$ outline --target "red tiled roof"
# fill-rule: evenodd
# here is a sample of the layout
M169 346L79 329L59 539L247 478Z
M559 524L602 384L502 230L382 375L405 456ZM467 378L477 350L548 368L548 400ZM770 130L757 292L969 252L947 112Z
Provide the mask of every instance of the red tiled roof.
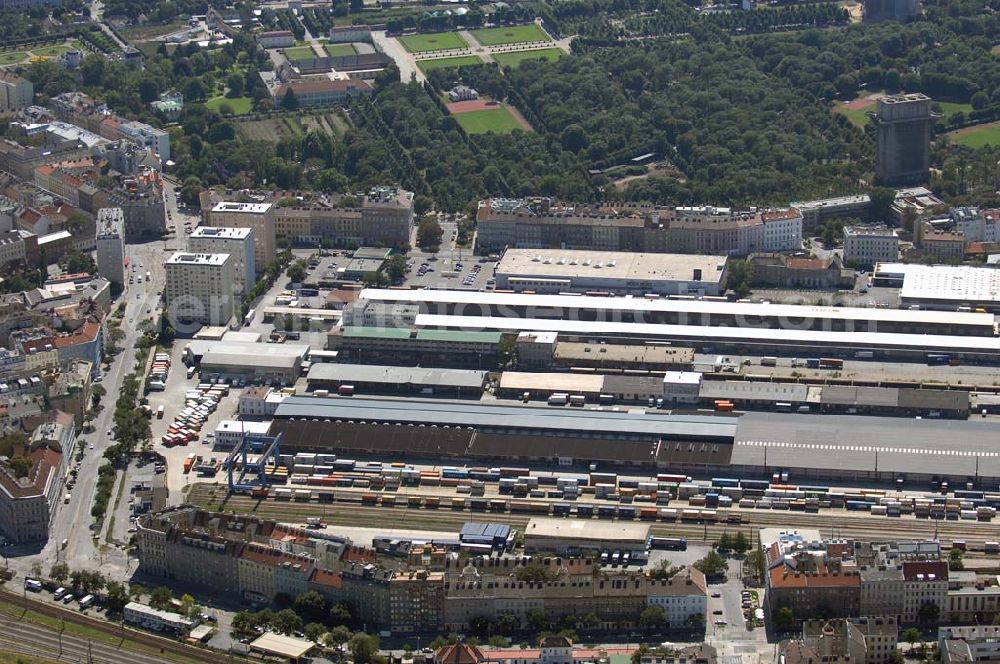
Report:
M463 642L451 645L445 646L439 649L435 655L436 664L478 664L484 661L486 658L483 653L478 647L467 644Z
M353 545L346 547L342 557L345 562L362 563L375 563L375 552L371 549Z
M311 582L317 585L338 589L342 587L342 578L340 574L327 570L323 570L316 568L312 577Z
M74 345L91 342L95 339L99 331L100 327L96 322L88 321L74 332L68 335L57 337L53 340L55 348L66 348Z
M860 587L860 575L856 572L829 572L824 565L819 565L817 572L796 572L783 566L776 567L770 571L771 588L807 588L830 587Z
M949 570L947 562L941 561L903 561L903 576L906 581L913 581L917 580L918 575L922 575L926 578L931 574L935 575L936 580L947 580Z

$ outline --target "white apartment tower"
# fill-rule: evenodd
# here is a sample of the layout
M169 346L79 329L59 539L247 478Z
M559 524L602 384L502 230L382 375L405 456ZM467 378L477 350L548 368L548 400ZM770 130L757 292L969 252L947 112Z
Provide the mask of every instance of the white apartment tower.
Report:
M894 262L899 260L899 239L894 229L855 226L844 227L844 244L843 257L845 262L851 261L861 266L869 266L881 262Z
M233 263L236 287L241 295L251 291L255 283L256 264L254 253L255 232L253 228L217 227L200 226L189 236L188 249L191 253L220 254L229 254Z
M168 317L175 328L193 323L218 326L228 324L240 299L236 292L236 276L233 267L234 262L228 254L201 254L177 252L165 262L166 284L164 292Z
M96 253L98 270L101 276L116 284L124 286L126 278L125 265L124 226L124 214L122 208L102 208L98 210L96 229Z

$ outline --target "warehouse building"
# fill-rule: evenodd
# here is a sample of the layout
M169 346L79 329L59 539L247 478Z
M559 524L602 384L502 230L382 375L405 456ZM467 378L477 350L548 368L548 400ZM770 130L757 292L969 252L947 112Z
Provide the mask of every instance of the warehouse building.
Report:
M659 456L675 443L701 452L722 465L728 462L728 448L736 431L736 419L707 416L675 416L657 413L646 414L615 410L566 409L413 399L406 400L359 397L338 399L294 396L284 400L275 411L271 435L283 434L282 450L327 452L340 454L405 457L462 458L481 460L517 459L574 464L604 463L629 466L656 466Z
M184 362L188 365L199 366L202 379L217 378L231 379L238 378L251 382L286 385L294 383L301 373L302 364L309 352L309 346L302 344L278 344L199 340L193 340L185 346Z
M327 336L327 350L338 352L340 361L367 364L387 364L411 366L472 367L479 369L491 369L496 366L498 351L502 335L498 332L457 331L428 329L371 327L349 325L332 327Z
M600 344L559 341L554 347L553 364L560 367L575 367L594 368L604 370L640 370L659 371L682 370L690 369L694 361L694 352L693 348L664 345Z
M651 539L651 529L648 524L620 522L593 522L565 519L543 518L532 518L524 530L524 545L527 553L542 551L565 555L608 552L614 551L643 554L648 550Z
M507 249L495 268L496 288L541 293L578 292L597 291L618 294L682 294L720 295L725 289L727 257L689 254L659 254L578 250Z
M953 335L995 337L994 317L988 314L969 312L797 305L766 303L731 302L719 299L686 299L557 295L437 290L364 289L357 303L362 307L375 304L390 306L379 315L391 317L393 307L418 306L420 314L458 316L463 318L494 317L498 319L553 320L569 323L630 323L674 325L691 327L738 328L739 333L778 329L790 333L813 332L890 333L924 335ZM522 330L545 331L552 328L525 326ZM473 325L464 325L462 329L482 329Z
M481 397L488 372L476 370L444 369L337 363L319 363L311 366L307 377L308 389L313 392L320 390L335 392L343 386L351 386L351 392L430 395L456 397Z
M879 263L873 273L873 284L880 286L900 287L900 304L921 308L963 312L982 309L989 312L1000 312L1000 271L994 267L985 267L891 263Z

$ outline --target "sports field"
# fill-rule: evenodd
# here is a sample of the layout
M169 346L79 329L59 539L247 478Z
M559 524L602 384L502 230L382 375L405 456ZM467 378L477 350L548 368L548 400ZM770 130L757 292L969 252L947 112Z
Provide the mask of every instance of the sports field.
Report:
M484 63L478 56L458 56L460 57L429 59L431 60L421 60L417 62L420 69L426 74L434 70L450 68L457 68L462 66L477 65Z
M299 60L308 59L316 57L313 49L309 46L297 46L290 48L286 48L284 51L285 56L290 60Z
M204 105L211 110L219 110L224 103L231 108L234 115L244 115L250 112L253 100L249 97L239 97L231 98L220 96L208 100Z
M492 57L500 66L516 68L522 62L526 60L535 60L542 59L550 61L555 61L566 54L559 48L548 48L544 49L512 52L506 53L493 53Z
M492 132L497 133L508 133L516 129L525 129L511 113L505 105L501 107L460 113L453 116L456 120L468 134L480 134Z
M436 33L407 35L398 38L407 51L414 53L468 48L468 45L457 32Z
M481 29L472 31L473 36L483 45L488 46L528 42L549 41L548 35L535 24L523 25Z
M857 99L848 103L835 103L834 112L844 115L853 124L858 127L864 127L869 121L867 112L876 110L876 101L869 99Z
M946 134L953 143L972 148L978 148L986 146L1000 147L1000 122L993 122L960 129Z
M350 44L324 44L324 49L328 56L334 57L351 56L356 54L355 48Z

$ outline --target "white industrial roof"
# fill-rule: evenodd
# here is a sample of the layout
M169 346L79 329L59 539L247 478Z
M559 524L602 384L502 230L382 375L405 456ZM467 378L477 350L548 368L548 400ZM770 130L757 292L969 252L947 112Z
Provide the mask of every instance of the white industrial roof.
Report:
M548 330L568 334L618 334L649 338L669 337L753 343L773 342L782 345L805 343L812 345L832 344L851 347L884 346L914 350L946 350L1000 353L1000 337L986 337L858 332L835 332L737 327L575 321L419 314L415 322L418 327L455 328L470 330L493 330L511 332L522 330Z
M216 433L222 432L226 433L233 432L238 432L252 434L266 434L270 428L271 424L271 420L263 421L222 420L216 427Z
M927 323L993 326L993 316L979 313L877 308L839 307L732 302L713 300L696 300L632 297L606 297L567 295L549 295L443 290L410 290L364 289L359 299L378 302L479 304L489 306L534 306L541 309L548 308L611 310L626 310L634 312L670 312L743 316L751 319L756 316L784 317L790 320L817 319ZM521 329L546 329L525 326Z
M675 371L666 371L664 377L663 383L672 385L679 384L699 385L703 375L699 372Z
M596 374L543 373L506 371L501 374L500 388L506 390L523 390L564 391L570 393L599 393L603 390L604 376Z
M497 265L496 272L511 277L530 276L620 279L643 282L654 281L693 281L694 270L702 271L697 281L717 283L722 276L727 262L727 256L715 255L639 253L581 250L507 249Z
M279 344L238 342L205 340L193 340L185 346L194 355L204 357L211 355L217 360L223 356L235 364L256 364L273 363L277 361L290 363L296 358L304 358L309 350L309 346L304 344Z
M525 537L570 538L592 540L633 540L637 542L644 542L649 538L650 526L644 523L612 522L595 522L566 519L544 518L531 518L525 530Z
M900 263L886 263L878 265L878 273L902 275L903 283L900 293L901 298L913 300L953 300L957 302L1000 302L1000 270L994 267L904 264Z
M251 649L296 660L304 656L317 645L311 641L269 632L266 632L250 644Z

